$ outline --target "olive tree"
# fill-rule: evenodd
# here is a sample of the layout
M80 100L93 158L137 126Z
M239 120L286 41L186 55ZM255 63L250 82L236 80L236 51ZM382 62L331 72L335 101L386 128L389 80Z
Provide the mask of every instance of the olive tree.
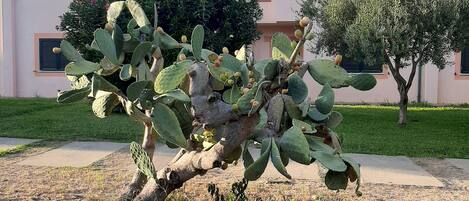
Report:
M314 51L324 50L330 53L337 52L357 61L366 63L370 65L387 65L396 83L400 98L399 102L400 112L398 123L405 124L407 116L408 94L417 71L429 62L435 64L439 69L443 69L447 63L445 57L451 52L462 47L468 38L468 24L469 0L446 0L442 1L424 0L312 0L304 0L302 13L316 15L321 28ZM404 69L409 69L410 73L406 76L402 73Z
M315 60L304 63L298 54L306 39L312 37L312 25L306 17L299 23L305 30L296 32L299 42L292 42L285 34L277 33L272 38L272 58L255 62L252 51L244 46L232 56L226 47L218 54L203 47L205 32L201 25L195 27L189 40L187 36L182 36L180 41L176 40L159 27L156 20L151 24L142 9L134 0L112 2L108 11L106 28L98 28L94 33L94 41L90 46L105 55L98 64L85 60L68 41L63 41L60 48L55 48L54 52L60 52L71 61L64 69L67 75L75 78L74 89L60 93L57 99L59 103L70 103L91 96L95 98L91 107L97 117L104 118L110 115L113 108L121 104L129 116L144 126L144 135L142 144L133 142L130 147L131 154L137 168L131 182L122 193L120 200L163 200L174 190L181 187L185 182L214 168L227 169L228 165L242 158L245 167L244 179L250 181L256 180L261 176L270 159L278 171L287 178L291 178L285 167L290 160L307 165L317 160L329 170L325 178L326 185L333 190L346 189L349 180L356 183L358 192L360 172L359 164L342 152L339 139L333 129L342 122L342 115L333 110L334 98L333 88L352 86L360 90L370 90L376 83L374 77L368 74L350 75L331 60ZM178 153L166 167L156 170L152 160L158 136L168 147L180 149ZM308 71L315 80L324 86L314 103L308 97L308 88L302 77ZM123 33L115 22L121 12L127 7L134 18L128 23L128 33ZM117 72L122 80L127 80L134 76L135 80L126 91L121 91L106 77ZM168 66L164 66L162 52L173 49L180 50L177 60ZM260 157L254 161L248 148L249 142L261 142Z

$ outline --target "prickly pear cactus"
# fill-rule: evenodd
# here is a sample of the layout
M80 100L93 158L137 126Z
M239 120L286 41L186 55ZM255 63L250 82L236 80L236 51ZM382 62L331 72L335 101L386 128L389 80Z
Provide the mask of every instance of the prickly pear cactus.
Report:
M294 31L298 41L292 41L284 34L275 34L272 39L272 58L256 62L249 46L243 46L232 55L228 49L218 50L203 49L204 31L203 26L196 26L191 36L191 44L187 44L187 36L183 36L180 43L155 24L151 24L140 6L133 0L113 2L109 8L106 27L95 32L95 40L89 47L101 52L103 56L102 61L98 63L87 61L67 41L63 41L60 48L63 55L72 62L65 67L65 72L72 80L81 81L73 90L60 93L56 101L63 103L75 102L89 96L94 99L92 106L94 113L101 118L107 117L117 105L122 104L129 116L147 125L151 125L155 131L170 148L181 148L195 152L211 151L228 134L224 124L250 116L258 122L244 141L244 148L237 144L231 153L223 155L223 163L232 163L242 158L245 167L244 178L251 181L260 178L270 160L278 171L287 178L291 178L286 168L290 160L307 165L317 161L329 170L325 178L326 186L333 190L346 189L348 181L360 183L360 165L341 151L340 140L333 130L341 123L343 116L334 109L334 88L338 88L351 86L359 90L371 90L376 84L375 78L367 74L350 75L333 61L322 59L305 62L297 57L306 40L312 38L312 25L308 19L303 19L300 24L303 30ZM138 144L132 142L131 149L132 157L139 170L149 177L155 178L156 171L147 154ZM308 96L308 84L303 81L303 74L308 71L317 83L324 85L314 103ZM115 22L124 8L128 8L134 19L128 23L127 33L123 33ZM161 52L169 49L180 49L180 54L174 64L165 67ZM117 72L119 76L124 81L135 80L125 92L121 91L107 77ZM261 143L260 157L255 161L247 148L248 144L253 141ZM212 112L226 116L214 118L205 115ZM199 81L195 77L194 68L199 68L198 74Z

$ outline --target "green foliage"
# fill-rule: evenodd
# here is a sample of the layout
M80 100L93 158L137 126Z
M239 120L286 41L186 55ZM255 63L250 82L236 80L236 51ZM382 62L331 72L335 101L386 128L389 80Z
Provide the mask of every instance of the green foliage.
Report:
M57 102L62 103L71 103L79 101L87 97L91 92L91 87L89 86L79 89L76 89L68 91L61 92L59 93L57 98Z
M157 103L154 108L153 112L152 117L153 126L159 135L167 141L173 144L177 145L181 147L187 147L187 142L181 129L181 127L176 116L172 110L167 106L161 103Z
M280 146L283 151L285 151L286 155L291 159L297 162L302 164L309 165L311 161L311 159L308 142L303 133L301 129L295 126L293 126L285 132L280 140Z
M315 100L316 107L320 113L326 114L330 113L333 107L334 103L334 93L332 90L332 89L329 84L325 84L318 97L316 101Z
M334 96L331 86L345 87L351 84L359 89L371 89L376 82L372 76L362 75L350 76L342 69L329 61L323 60L310 61L308 65L299 65L293 52L293 48L285 34L276 34L272 41L274 52L274 58L256 63L249 49L244 45L235 57L226 50L220 55L203 48L205 33L203 25L194 27L190 46L184 38L180 44L160 27L150 24L142 8L133 0L126 0L112 5L108 16L109 22L104 29L99 28L95 31L92 48L101 53L98 64L86 60L67 42L62 43L67 56L73 60L72 67L66 74L80 76L74 78L75 82L80 82L75 90L61 94L58 102L71 102L84 98L84 94L90 94L95 98L91 107L97 117L106 118L117 105L121 104L130 117L146 125L152 125L154 130L170 148L184 148L200 151L208 151L219 142L220 138L229 139L229 121L237 121L241 118L260 116L257 124L245 144L244 150L237 143L230 153L223 153L222 160L226 163L231 163L243 156L245 168L244 177L250 181L258 179L264 171L270 158L276 169L287 178L291 178L285 167L290 159L302 164L309 165L315 160L320 161L324 166L340 175L357 164L349 161L345 163L338 153L341 153L341 145L336 133L332 129L341 123L343 117L333 110ZM303 74L296 72L298 66L308 67L310 73L324 88L319 95L314 106L308 98L308 88L302 78ZM150 160L140 146L133 144L131 149L133 158L139 169L149 177L155 177L155 170ZM126 5L133 18L127 25L126 34L115 23L124 12L121 3ZM247 149L248 140L262 142L260 159L254 160ZM174 64L166 67L163 62L166 58L163 52L179 50L181 56L176 60L167 59ZM220 113L233 118L221 123L217 123L204 113ZM133 83L124 90L119 89L111 78L116 77ZM333 182L342 182L341 178L331 175L326 182L332 182L331 188L340 188ZM345 177L355 181L359 174L355 171ZM305 37L299 42L302 46ZM189 90L192 97L186 95ZM91 76L91 83L87 80ZM200 91L197 87L204 87ZM200 125L204 127L192 127Z
M204 42L204 29L201 25L197 25L194 29L192 33L191 41L192 47L192 54L193 52L195 59L199 61L203 58L201 58L203 42Z
M147 153L145 151L138 143L133 142L130 144L130 148L131 156L139 170L149 178L156 178L156 172L153 164Z
M164 69L160 73L157 77L155 81L155 91L158 93L162 94L170 91L175 89L181 84L189 69L192 62L188 60L174 64L176 65L171 66Z
M286 34L282 33L275 33L272 37L271 45L272 47L272 58L277 60L281 59L288 60L293 52L293 48L291 46L291 42L289 38Z
M110 115L115 107L120 103L118 97L114 94L109 92L105 92L101 94L93 101L92 105L92 109L95 115L100 118L104 118Z
M262 141L262 144L261 153L260 157L246 168L244 172L244 178L250 181L253 181L258 179L263 173L264 172L267 165L271 150L272 144L272 139L269 138Z
M262 18L262 11L257 1L227 1L223 0L207 1L199 1L185 0L181 1L163 0L134 0L141 5L144 12L140 14L140 9L134 8L133 15L127 10L125 5L117 0L73 0L69 6L69 10L60 17L61 21L57 28L60 31L66 32L65 39L77 47L87 60L94 61L100 57L100 53L87 47L87 44L91 44L93 40L93 33L98 28L102 28L108 21L115 22L121 27L125 27L124 32L129 32L127 25L134 14L139 20L134 20L135 26L144 25L150 22L154 21L153 6L156 2L158 9L158 26L162 27L165 32L179 39L182 35L189 35L197 24L202 24L205 30L209 30L206 34L204 40L205 46L209 49L217 51L221 51L222 46L234 50L239 48L244 44L250 44L259 38L260 33L256 28L256 22ZM164 54L175 56L175 52ZM118 14L122 15L116 20ZM111 11L107 15L106 11ZM144 13L146 13L146 20ZM232 35L237 37L230 37Z
M308 89L302 78L296 74L293 74L288 77L288 94L292 97L293 101L297 104L301 103L305 100L308 95Z

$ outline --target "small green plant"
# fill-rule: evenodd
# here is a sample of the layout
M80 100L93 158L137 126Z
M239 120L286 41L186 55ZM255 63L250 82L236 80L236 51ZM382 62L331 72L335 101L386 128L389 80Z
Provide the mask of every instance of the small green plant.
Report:
M333 190L345 189L349 181L359 183L360 172L359 164L342 152L339 139L333 130L342 120L342 115L334 110L334 88L351 86L360 90L369 90L377 83L373 76L365 74L350 75L332 61L323 59L303 62L299 53L306 40L313 37L312 24L306 17L299 23L304 29L296 31L299 42L292 42L284 33L275 34L272 39L272 58L256 62L249 47L244 46L231 56L227 47L219 54L202 47L205 35L203 26L195 26L190 38L178 42L155 23L151 24L139 4L132 0L110 3L107 17L108 21L104 29L98 28L94 34L94 42L89 46L102 53L103 57L99 62L86 61L70 43L63 41L60 50L71 62L64 70L74 81L74 89L58 94L58 102L69 103L91 96L95 98L92 107L94 113L101 118L108 117L115 106L122 105L130 117L142 123L145 128L143 144L132 143L131 148L132 157L138 168L132 181L122 195L121 200L163 200L174 190L181 187L185 182L214 168L225 168L242 157L245 169L244 174L245 183L235 186L234 196L241 198L248 182L257 180L263 173L270 159L278 171L287 178L291 178L286 168L290 160L307 165L317 161L329 170L325 179L326 186ZM170 148L180 148L179 154L164 168L156 170L152 161L156 137L161 138ZM314 102L308 97L308 87L302 78L307 71L323 88ZM128 23L126 34L115 22L121 11L127 8L134 18ZM117 73L122 80L136 79L125 91L120 90L107 77ZM178 59L168 66L164 66L162 51L179 49ZM254 161L247 146L250 141L261 143L260 157Z
M231 191L226 195L222 194L216 184L210 183L207 186L208 191L214 201L246 201L248 200L244 192L247 188L249 180L245 179L241 179L243 180L233 183L232 186Z

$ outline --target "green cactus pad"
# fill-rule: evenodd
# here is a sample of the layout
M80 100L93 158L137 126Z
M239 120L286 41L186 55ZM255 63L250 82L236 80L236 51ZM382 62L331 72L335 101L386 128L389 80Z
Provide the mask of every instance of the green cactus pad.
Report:
M97 29L94 34L95 39L96 43L100 50L102 54L110 60L113 64L117 65L121 64L119 62L115 44L113 39L111 35L109 32L103 29Z
M94 100L92 104L92 110L95 115L99 118L104 118L110 115L115 107L120 103L118 98L115 94L108 92L106 92L101 95Z
M274 166L279 172L280 173L287 178L289 179L293 178L289 175L285 167L281 157L279 149L274 139L272 138L271 137L272 142L271 143L272 147L271 156L271 160Z
M314 108L310 108L308 114L307 112L308 117L310 117L313 121L320 122L326 120L329 116L331 114L324 114L318 111L318 110L315 106Z
M244 63L246 62L246 47L244 44L238 51L236 57L238 60Z
M158 75L155 82L155 90L156 92L161 94L166 93L175 89L181 84L189 69L192 64L192 61L186 60L185 60L162 70Z
M331 87L328 83L326 83L320 93L316 101L315 102L317 110L323 114L326 114L330 113L334 105L334 93Z
M154 33L154 39L153 44L159 47L163 50L169 50L177 48L181 48L182 46L179 42L169 35L167 33L163 32L161 33L155 30Z
M157 103L154 108L152 115L152 120L154 129L156 130L159 135L167 141L180 147L183 148L187 147L187 142L185 138L177 118L173 111L167 106L161 103Z
M314 151L313 153L312 151L312 156L328 169L338 172L345 172L347 168L346 164L343 161L338 155L330 152L320 151Z
M239 146L235 148L236 149L232 151L223 161L230 164L238 160L241 156L243 150L241 146Z
M150 42L143 42L136 47L132 55L131 61L131 65L135 67L143 60L144 61L145 56L151 53L152 47L153 44Z
M290 57L293 51L293 49L291 46L291 42L289 38L286 34L282 33L275 33L272 37L271 45L272 47L272 58L276 60L284 59L285 60L289 60Z
M295 119L302 119L302 112L298 106L298 105L294 103L293 98L292 100L291 96L286 95L282 95L283 100L285 105L285 107L290 118Z
M348 85L349 84L356 89L363 91L365 91L370 90L376 86L377 82L374 76L370 74L358 74L350 77L347 81Z
M308 70L311 75L319 84L323 85L329 83L332 88L336 88L347 87L348 85L346 81L349 79L348 73L341 67L337 65L336 66L332 60L319 59L308 62Z
M308 135L306 135L306 137L308 141L310 150L313 151L320 151L333 154L334 153L334 149L333 149L328 145L323 142L324 140L324 139L319 137Z
M126 93L129 100L133 101L137 99L140 95L144 89L151 89L153 85L153 83L152 81L148 81L144 80L146 81L138 81L131 84L127 87L127 89Z
M267 80L272 80L278 75L279 71L278 62L279 64L278 60L272 60L268 62L267 62L265 67L264 68L263 75L264 73L264 78Z
M202 57L202 49L204 41L204 29L202 25L197 25L194 29L192 33L191 40L192 50L193 54L197 61L201 61Z
M82 56L80 54L75 48L72 44L65 40L63 40L60 45L62 55L69 61L72 62L77 62L83 60L84 60Z
M91 92L91 87L89 86L79 89L76 89L68 91L64 91L59 93L57 98L57 102L60 103L71 103L79 101L87 97Z
M158 96L157 95L156 100L159 100L160 98L167 97L174 98L172 99L178 100L184 102L189 102L191 101L190 98L183 90L179 89L175 89L175 90L169 92Z
M242 156L244 168L248 168L250 165L254 163L254 159L253 158L249 151L248 146L248 141L247 139L243 147L243 151Z
M107 12L107 21L110 23L115 23L116 21L123 9L125 4L125 1L117 1L110 4L108 9Z
M326 126L329 128L334 128L336 127L342 122L343 118L342 114L336 111L333 111L329 117L326 123Z
M242 95L241 89L237 86L233 86L233 87L227 90L223 93L223 99L226 103L233 104L237 102L238 100Z
M345 172L338 172L330 170L326 173L325 179L325 183L327 187L331 190L347 189L348 180L347 176Z
M316 129L311 126L311 125L307 123L297 119L292 119L292 122L293 126L298 127L296 128L301 128L302 132L308 134L312 134L316 132Z
M349 177L351 182L356 182L354 181L359 180L361 175L360 170L360 164L357 162L352 158L346 154L342 154L341 157L348 165L348 169L350 169L351 167L352 172L350 172L354 174L355 175L351 175L347 176ZM348 170L347 171L348 173Z
M153 164L150 158L143 148L138 143L134 142L132 142L130 146L130 148L131 156L139 170L149 178L156 178L156 172Z
M290 95L295 103L298 104L302 103L306 98L308 95L308 88L301 77L295 73L296 74L291 74L288 78L288 95Z
M254 181L258 179L263 173L264 172L269 160L269 158L271 151L272 141L269 137L268 139L264 139L262 142L261 154L259 158L247 167L244 172L244 178L250 181Z
M116 53L117 57L120 57L122 53L124 45L124 34L120 27L116 24L115 24L113 28L112 37L113 40L116 48ZM122 63L122 61L118 62L121 63Z
M255 98L258 90L258 86L256 83L248 92L240 97L237 102L239 114L248 114L250 111L252 107L251 102L251 100Z
M91 87L93 97L95 97L98 91L115 92L119 91L119 89L111 83L105 79L101 76L96 74L94 74L91 80L92 85L92 89Z
M132 70L133 70L131 65L129 64L125 64L127 65L122 66L119 76L121 80L126 81L128 81L132 76L132 72L133 74Z
M295 161L302 164L309 165L311 161L311 159L308 142L303 133L301 129L295 126L292 126L291 128L284 132L281 138L280 139L280 146L283 152L285 152L288 157L294 161Z
M68 64L65 68L65 73L66 75L75 76L79 76L84 75L97 71L100 67L100 65L96 63L85 60L79 60L81 61L72 62Z
M148 25L150 25L150 23L144 11L140 5L134 0L126 0L126 3L127 7L136 23L141 27Z

